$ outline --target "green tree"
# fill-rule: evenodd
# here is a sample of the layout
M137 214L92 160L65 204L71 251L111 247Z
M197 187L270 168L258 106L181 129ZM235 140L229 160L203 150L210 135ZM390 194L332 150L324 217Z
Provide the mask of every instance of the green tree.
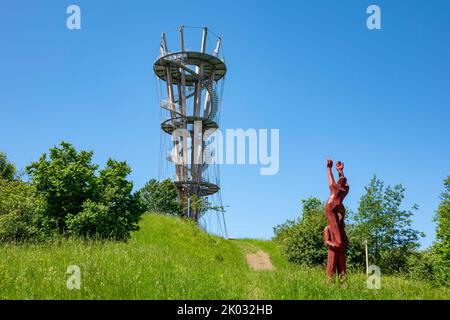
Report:
M109 159L105 168L99 171L99 175L96 184L98 194L93 198L98 202L88 199L83 202L82 211L75 215L69 215L66 219L67 227L70 234L85 237L95 236L101 238L128 239L130 231L138 230L138 222L143 211L137 193L132 193L133 184L125 178L131 173L131 170L125 162L119 162Z
M436 256L436 262L435 266L437 279L445 284L450 285L450 175L444 181L444 191L441 195L441 202L437 210L435 219L437 223L436 236L436 242L433 247L433 251Z
M45 200L45 210L43 210L45 223L48 227L52 226L58 229L60 233L65 233L67 228L65 222L67 215L75 215L82 211L83 203L88 199L93 199L98 194L95 172L99 166L92 164L92 158L93 152L87 152L85 151L77 152L73 146L66 142L62 142L59 147L54 147L50 149L49 160L47 154L43 154L38 161L30 164L26 169L32 180L37 192L43 196Z
M285 223L274 228L275 240L280 244L282 252L287 258L291 262L309 266L322 265L326 262L327 250L324 244L323 235L323 231L327 223L322 202L318 198L310 197L311 198L301 200L303 208L301 216L295 221L290 219Z
M30 184L20 181L11 181L0 179L0 242L17 241L31 240L31 239L39 237L40 233L35 223L36 212L42 200L36 194L35 188Z
M9 162L5 153L1 152L0 153L0 179L8 180L10 181L15 179L16 175L16 169L13 163Z
M400 184L393 186L384 187L383 181L374 176L365 188L365 194L361 197L358 212L355 214L354 219L358 225L359 232L368 240L370 257L371 262L380 266L384 272L389 272L400 271L405 268L408 260L408 255L414 252L419 246L418 240L423 234L411 227L412 223L411 217L418 208L415 204L408 210L400 209L404 198L405 188Z
M194 221L201 217L202 214L208 211L225 212L226 210L226 206L215 205L206 197L200 197L196 195L193 195L183 200L184 205L183 210L183 215L189 211L191 215L193 215Z
M150 212L163 213L171 215L178 215L182 214L182 208L178 200L178 191L176 187L173 182L169 179L164 180L160 182L155 179L153 179L146 183L144 187L139 190L139 196L141 204L146 211Z
M125 162L119 162L109 159L105 168L97 173L98 166L92 163L93 152L82 151L77 152L71 144L62 141L59 147L50 148L49 158L45 153L39 160L27 166L27 171L37 192L44 200L38 221L41 229L49 233L55 230L62 234L81 236L95 236L106 238L127 239L129 232L138 228L137 223L142 212L137 195L132 193L133 184L126 179L131 170Z

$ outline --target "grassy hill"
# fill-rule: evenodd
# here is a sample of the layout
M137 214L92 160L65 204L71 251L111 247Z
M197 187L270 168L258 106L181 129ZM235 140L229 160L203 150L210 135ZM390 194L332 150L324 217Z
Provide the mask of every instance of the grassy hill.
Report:
M434 288L428 284L395 277L382 276L382 290L367 290L364 274L348 274L348 287L344 289L326 285L324 270L317 268L305 268L290 264L283 258L275 245L270 241L244 239L240 240L227 240L206 234L192 223L165 216L146 214L141 221L141 230L134 233L130 241L126 243L98 242L86 242L71 240L42 245L0 245L0 299L450 299L450 289ZM246 263L245 253L262 250L270 255L275 271L252 271ZM68 265L78 265L81 269L81 290L69 290L65 287L68 276L66 272Z

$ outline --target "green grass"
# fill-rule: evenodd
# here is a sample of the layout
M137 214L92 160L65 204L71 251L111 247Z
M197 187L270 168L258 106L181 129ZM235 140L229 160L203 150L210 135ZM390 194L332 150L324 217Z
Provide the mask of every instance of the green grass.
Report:
M204 233L194 224L171 217L148 214L141 220L141 230L134 233L130 241L126 243L102 242L86 242L71 240L42 245L0 245L0 299L450 299L450 290L445 288L435 288L426 283L396 277L382 276L382 290L367 290L364 274L348 274L348 287L344 289L325 284L324 269L298 267L287 262L273 242L247 239L227 240ZM262 250L270 255L276 271L251 271L245 262L245 253ZM66 289L67 269L68 265L78 265L81 269L81 290L70 290Z

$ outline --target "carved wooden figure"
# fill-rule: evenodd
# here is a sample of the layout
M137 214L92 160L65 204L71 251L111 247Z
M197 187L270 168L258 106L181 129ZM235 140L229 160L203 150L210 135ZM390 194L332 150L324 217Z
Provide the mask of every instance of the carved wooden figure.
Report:
M327 268L326 274L328 279L331 280L337 269L337 271L342 284L344 280L346 271L346 258L345 251L348 246L348 239L345 230L345 209L343 202L349 191L349 186L343 171L344 167L343 163L339 161L336 164L336 169L339 174L339 178L336 183L332 171L333 161L329 159L327 161L328 180L330 191L330 196L325 206L325 213L329 224L324 228L324 242L328 249Z

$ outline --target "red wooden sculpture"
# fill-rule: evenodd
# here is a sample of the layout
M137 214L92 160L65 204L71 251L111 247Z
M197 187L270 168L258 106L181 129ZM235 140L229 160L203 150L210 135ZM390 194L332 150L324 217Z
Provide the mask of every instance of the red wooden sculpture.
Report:
M337 271L342 284L344 280L346 271L346 258L345 251L348 246L348 239L345 230L345 225L344 221L345 217L345 209L342 202L350 190L343 172L344 166L343 162L338 161L336 164L336 168L339 174L339 178L337 182L335 182L332 171L333 161L329 159L327 161L328 180L330 191L330 196L325 206L325 213L329 224L324 228L324 242L328 249L327 268L326 274L329 280L331 280L337 268Z

